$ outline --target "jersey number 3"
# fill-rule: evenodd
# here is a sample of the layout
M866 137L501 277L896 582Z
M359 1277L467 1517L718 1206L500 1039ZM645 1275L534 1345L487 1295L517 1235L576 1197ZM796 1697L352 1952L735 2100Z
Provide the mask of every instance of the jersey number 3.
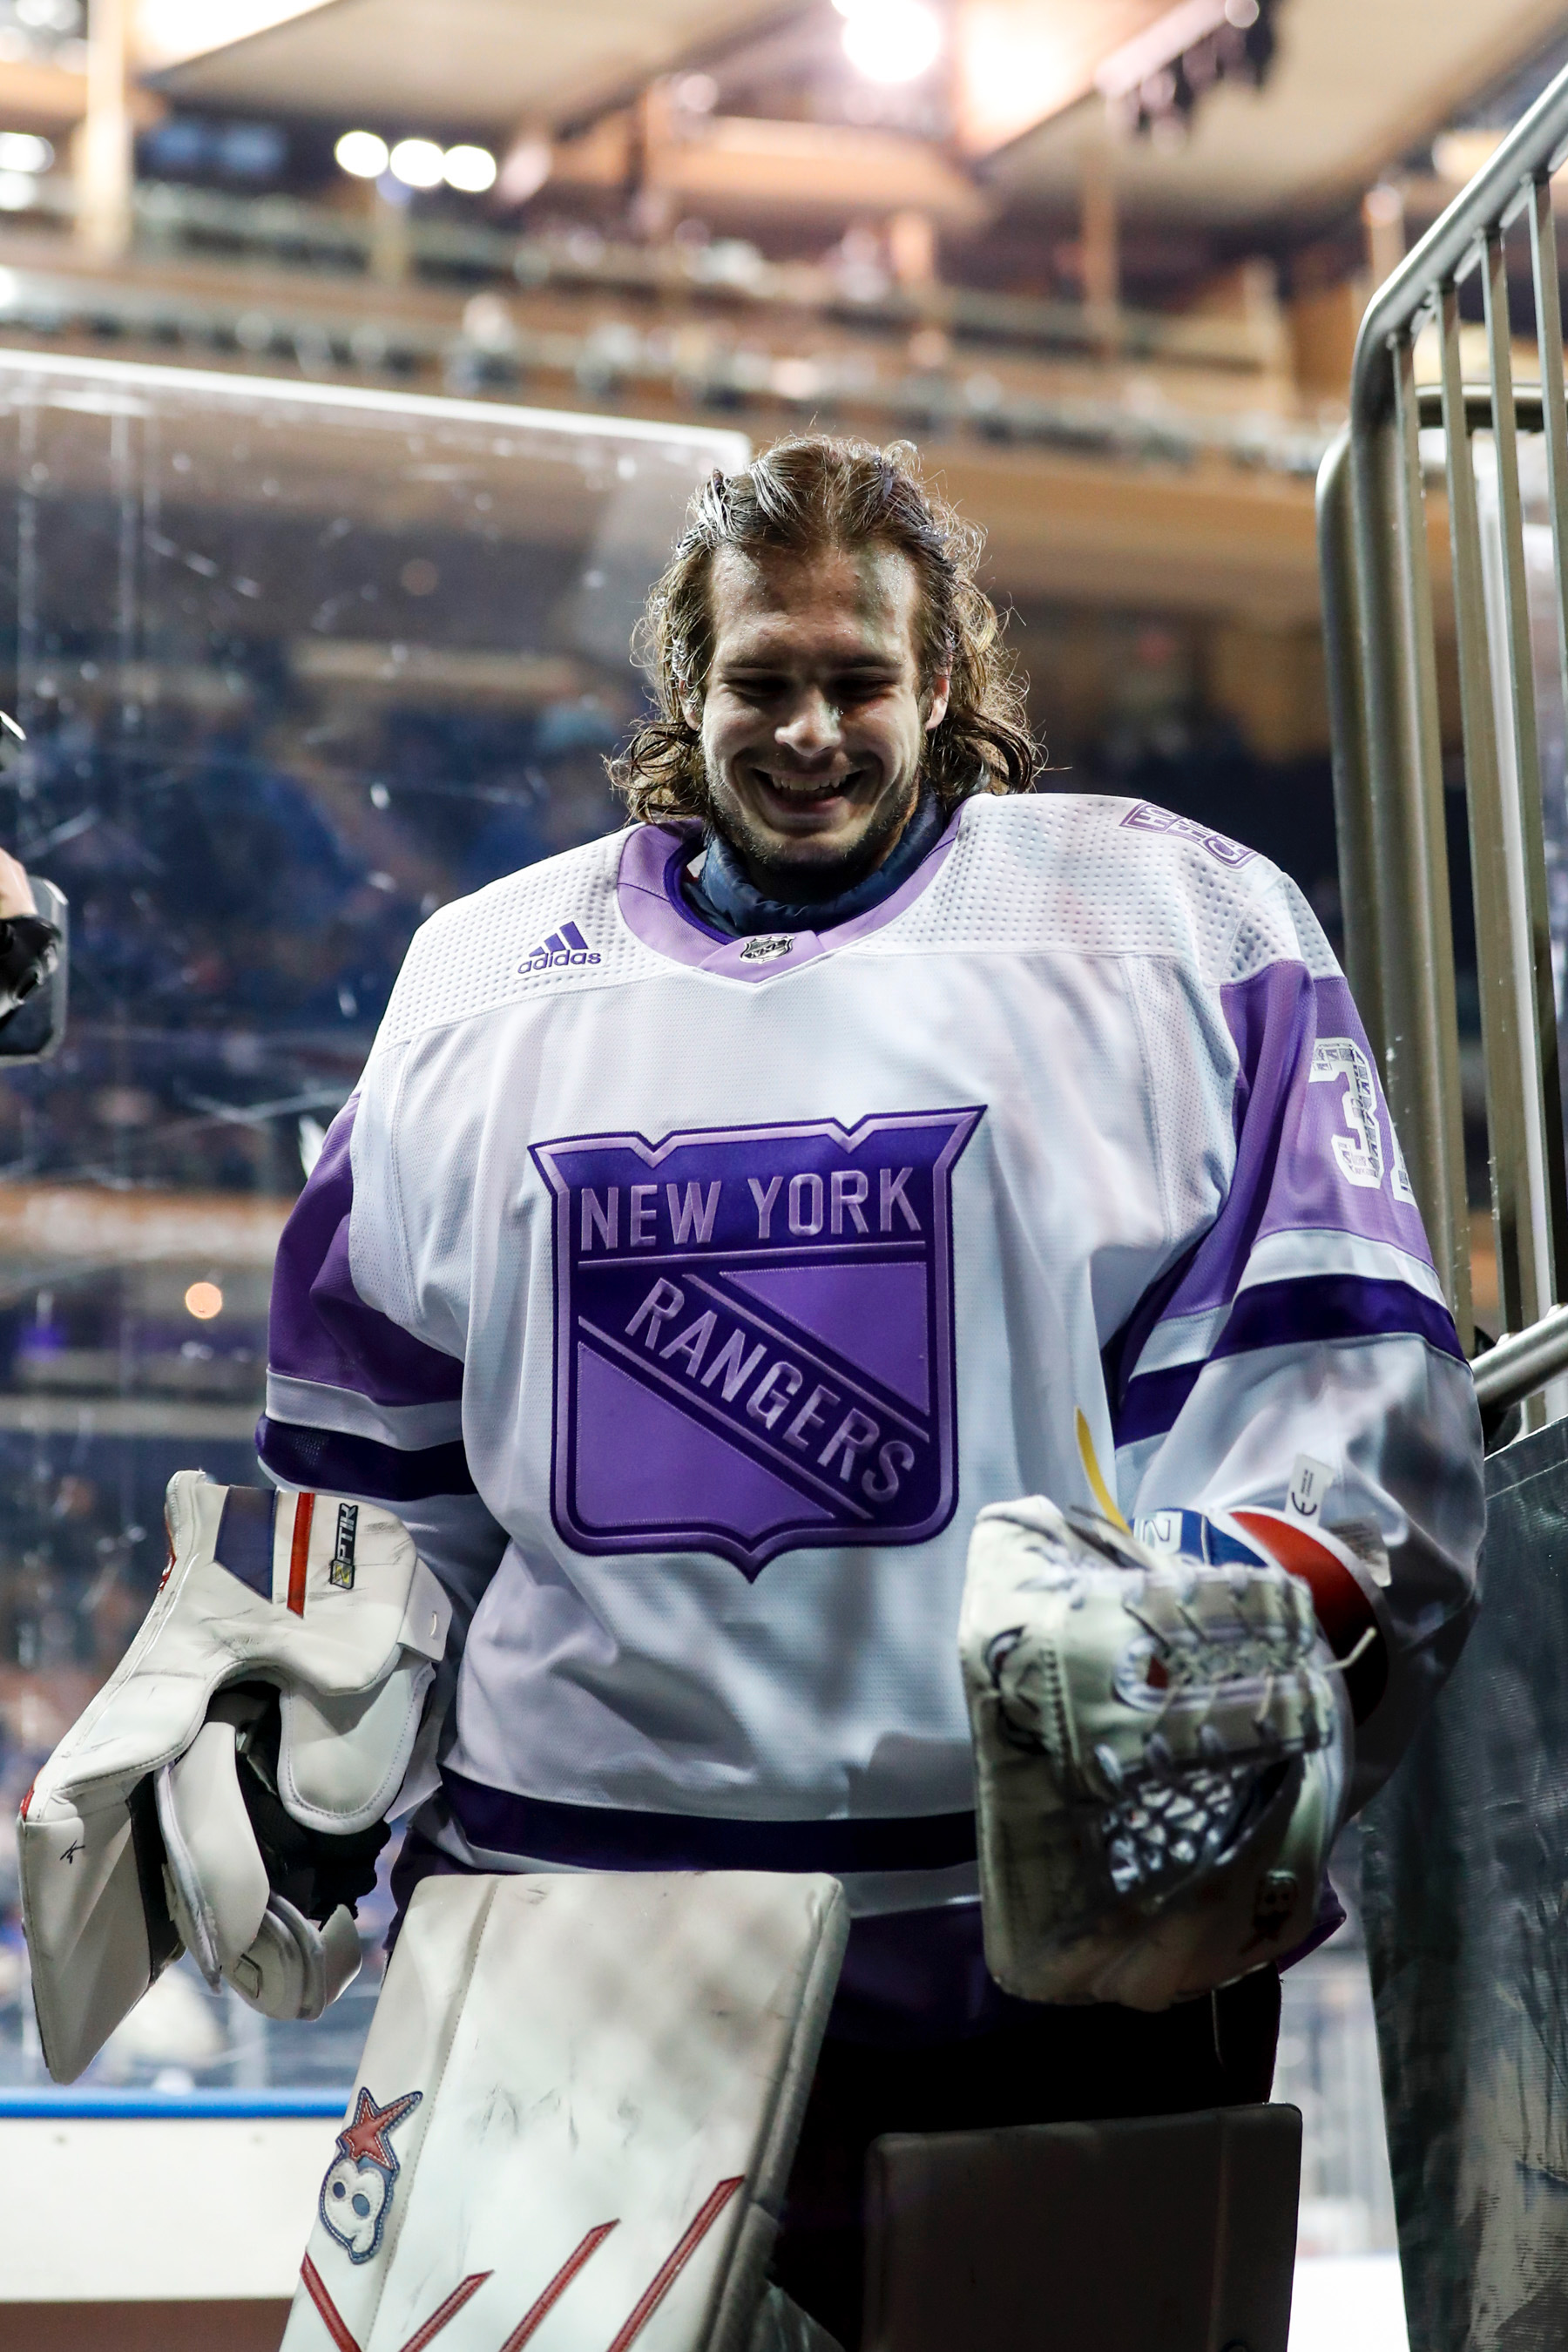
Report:
M1311 1084L1342 1082L1342 1110L1348 1134L1332 1136L1331 1146L1336 1163L1346 1181L1358 1188L1372 1190L1382 1188L1384 1172L1384 1153L1375 1085L1368 1055L1352 1038L1325 1036L1315 1043L1310 1076ZM1414 1205L1414 1195L1397 1139L1390 1125L1393 1160L1390 1185L1395 1200Z

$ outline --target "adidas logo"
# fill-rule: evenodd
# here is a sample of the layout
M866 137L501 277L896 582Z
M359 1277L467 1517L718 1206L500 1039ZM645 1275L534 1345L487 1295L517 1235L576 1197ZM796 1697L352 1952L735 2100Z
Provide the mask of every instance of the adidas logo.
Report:
M590 949L577 924L569 921L534 948L519 970L525 974L532 974L556 968L600 964L602 959L600 953Z

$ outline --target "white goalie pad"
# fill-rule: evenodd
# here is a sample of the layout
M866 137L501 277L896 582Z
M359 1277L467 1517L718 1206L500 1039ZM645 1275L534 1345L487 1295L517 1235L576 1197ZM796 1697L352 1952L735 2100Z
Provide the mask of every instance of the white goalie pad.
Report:
M974 1742L981 1886L987 1968L1005 1990L1043 2002L1100 2000L1154 2011L1234 1979L1303 1941L1313 1927L1321 1874L1340 1817L1349 1755L1350 1720L1340 1679L1329 1673L1308 1586L1278 1566L1210 1566L1153 1554L1123 1532L1035 1497L982 1511L972 1539L959 1639Z
M283 2352L401 2352L438 2334L448 2352L731 2352L823 2344L819 2333L763 2290L765 2264L847 1933L847 1904L835 1880L759 1874L563 1874L429 1878L416 1892L389 1966L343 2129L325 2177Z
M302 1830L342 1834L363 1829L386 1812L405 1773L425 1695L444 1649L450 1603L392 1514L331 1496L221 1486L194 1471L172 1479L165 1502L171 1561L152 1609L120 1666L44 1766L24 1802L17 1842L35 2006L47 2063L57 2081L74 2081L184 1941L215 1983L220 1971L253 2003L278 2016L315 2015L358 1966L358 1937L346 1907L318 1927L271 1889L238 1787L235 1749L262 1685L280 1693L276 1798Z

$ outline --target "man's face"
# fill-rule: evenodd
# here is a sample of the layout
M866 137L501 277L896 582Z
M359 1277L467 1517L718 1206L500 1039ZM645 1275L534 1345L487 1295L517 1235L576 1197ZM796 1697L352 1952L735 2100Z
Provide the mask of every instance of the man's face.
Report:
M714 646L705 698L687 710L700 732L713 822L739 851L752 882L778 896L805 899L833 896L878 866L895 845L916 803L925 737L946 713L949 679L942 674L921 690L915 632L919 590L914 567L899 550L871 546L815 552L718 551L709 582Z

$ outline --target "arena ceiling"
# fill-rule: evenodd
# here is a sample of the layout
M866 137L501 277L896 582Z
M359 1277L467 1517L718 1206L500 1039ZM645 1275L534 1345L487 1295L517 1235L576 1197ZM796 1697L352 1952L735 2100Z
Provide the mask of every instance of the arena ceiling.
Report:
M1390 162L1438 130L1474 96L1531 57L1565 26L1560 0L1286 0L1279 11L1278 61L1263 93L1223 84L1201 104L1184 146L1164 149L1145 139L1118 146L1116 176L1119 198L1128 209L1221 222L1311 209L1361 191ZM1058 117L1015 142L992 166L996 180L1013 194L1069 198L1082 175L1082 110Z
M226 0L243 26L269 11L284 19L163 68L155 85L174 101L240 110L308 112L340 121L485 130L501 139L521 123L565 125L622 102L643 82L802 9L773 0ZM1224 86L1205 100L1184 145L1121 142L1116 169L1119 196L1128 208L1215 222L1310 209L1363 187L1384 163L1439 128L1475 94L1536 53L1564 23L1561 0L1285 0L1279 16L1279 61L1264 92ZM1102 56L1165 12L1165 0L954 0L955 40L984 32L984 55L1006 62L1007 106L994 121L1005 138L970 137L970 151L993 147L983 174L1013 199L1071 201L1082 179L1084 137L1100 117L1098 100L1080 102ZM185 21L210 28L223 20L225 0L209 0Z
M163 69L155 85L176 100L246 110L314 113L336 120L503 131L521 123L560 123L622 100L643 82L718 41L742 34L782 14L778 0L321 0L285 20ZM209 26L223 15L220 1L206 13Z

